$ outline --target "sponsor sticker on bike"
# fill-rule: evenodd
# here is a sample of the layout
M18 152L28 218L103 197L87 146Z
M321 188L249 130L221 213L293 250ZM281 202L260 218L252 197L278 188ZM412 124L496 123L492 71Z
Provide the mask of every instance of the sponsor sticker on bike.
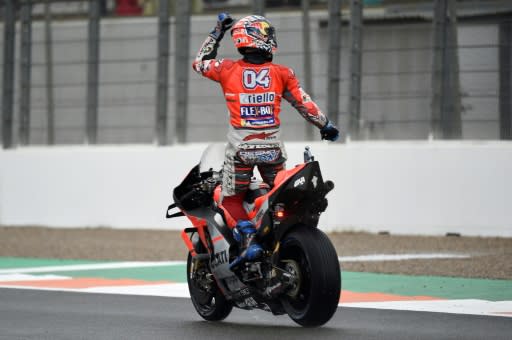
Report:
M306 181L305 178L306 177L302 177L298 179L294 182L294 187L296 187L304 185Z

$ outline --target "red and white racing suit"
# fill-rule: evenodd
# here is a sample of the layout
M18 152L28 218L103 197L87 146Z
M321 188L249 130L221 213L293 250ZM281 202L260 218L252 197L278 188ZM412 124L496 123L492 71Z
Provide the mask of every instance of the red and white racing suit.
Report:
M301 87L292 69L285 66L267 62L259 64L250 63L243 60L215 59L218 43L212 37L208 37L201 48L193 64L194 70L205 77L220 83L230 115L230 122L223 174L222 192L224 196L231 196L246 192L252 176L254 167L257 166L263 180L271 186L278 171L283 170L286 159L286 153L280 137L280 119L281 103L283 98L289 102L306 120L320 128L324 127L327 122L327 118Z

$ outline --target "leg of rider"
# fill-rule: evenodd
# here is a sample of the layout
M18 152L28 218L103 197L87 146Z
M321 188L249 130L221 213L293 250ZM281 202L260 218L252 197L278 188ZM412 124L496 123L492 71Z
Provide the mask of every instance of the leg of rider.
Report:
M223 169L222 188L222 205L229 213L235 221L248 219L247 214L242 203L249 185L253 172L253 166L242 163L238 158L233 148L229 146L226 150L225 160Z
M237 224L233 231L233 235L235 239L239 244L240 250L240 254L234 261L230 263L230 269L234 270L241 264L250 261L254 261L261 257L263 253L263 249L261 245L257 242L256 237L256 229L254 225L251 221L247 220L240 220Z
M230 269L234 269L239 265L247 261L253 261L260 257L263 252L261 245L255 240L256 228L248 218L242 203L253 173L253 166L246 164L239 159L228 147L226 154L226 161L224 165L223 186L223 192L224 196L222 204L237 222L236 226L233 230L234 237L239 244L240 254L230 265Z
M256 228L250 221L240 220L233 232L235 238L241 245L242 253L237 259L230 264L230 269L235 269L240 264L247 261L253 261L260 257L263 252L262 247L255 240L256 232ZM277 163L269 164L258 164L258 169L264 181L271 187L273 186L275 178L278 172L284 169L285 158L280 158Z
M268 184L271 188L274 186L274 180L278 172L284 169L285 167L285 159L283 158L284 159L280 159L278 163L266 164L259 164L258 166L258 170L260 173L264 182Z

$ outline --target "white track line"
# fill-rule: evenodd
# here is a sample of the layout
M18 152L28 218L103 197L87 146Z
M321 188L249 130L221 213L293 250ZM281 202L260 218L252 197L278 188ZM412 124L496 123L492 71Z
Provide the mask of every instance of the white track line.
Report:
M67 279L71 279L71 277L52 275L43 275L37 276L26 274L21 274L15 273L17 274L0 274L0 282L22 281L31 281L50 280Z
M465 299L463 300L416 301L367 302L349 303L342 303L338 305L339 307L362 308L393 310L403 310L427 312L479 315L508 317L512 319L512 301L489 301L474 299ZM84 293L90 293L151 296L165 297L190 298L187 283L168 284L161 284L117 287L111 286L84 288L86 289L66 288L52 288L38 287L16 286L6 286L1 288L58 291L62 291Z
M72 271L92 270L103 269L133 268L152 267L156 267L174 265L181 265L187 263L183 261L163 261L161 262L122 262L102 263L90 264L72 265L54 266L19 268L4 269L0 269L0 274L27 273L49 272Z
M350 256L346 256L338 257L338 260L342 262L356 262L389 261L400 261L404 260L425 259L434 259L457 258L470 258L470 255L458 254L430 254L374 254L370 255Z
M459 314L485 315L492 316L497 316L512 317L512 301L490 301L474 299L464 299L460 300L449 300L427 301L401 301L381 302L341 303L342 307L370 308L396 310L403 310L429 312L435 312Z
M181 261L162 261L146 262L134 261L132 262L120 262L100 263L73 265L51 266L45 266L21 268L0 269L0 274L31 273L70 271L94 270L103 269L134 268L167 266L172 265L182 265L187 262ZM429 259L452 258L469 258L469 255L457 254L374 254L370 255L350 256L338 257L339 262L383 261L396 261L416 259Z

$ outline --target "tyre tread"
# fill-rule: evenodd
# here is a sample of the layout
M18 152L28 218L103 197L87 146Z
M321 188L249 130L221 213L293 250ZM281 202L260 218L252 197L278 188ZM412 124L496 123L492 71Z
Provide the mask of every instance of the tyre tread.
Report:
M337 253L329 238L320 229L304 226L300 226L291 232L287 237L294 239L298 242L303 249L311 268L313 278L320 276L319 280L312 280L312 285L310 291L310 301L304 312L299 315L294 315L293 310L290 316L294 321L303 326L308 327L315 327L320 326L329 321L336 311L338 306L341 289L341 276Z

